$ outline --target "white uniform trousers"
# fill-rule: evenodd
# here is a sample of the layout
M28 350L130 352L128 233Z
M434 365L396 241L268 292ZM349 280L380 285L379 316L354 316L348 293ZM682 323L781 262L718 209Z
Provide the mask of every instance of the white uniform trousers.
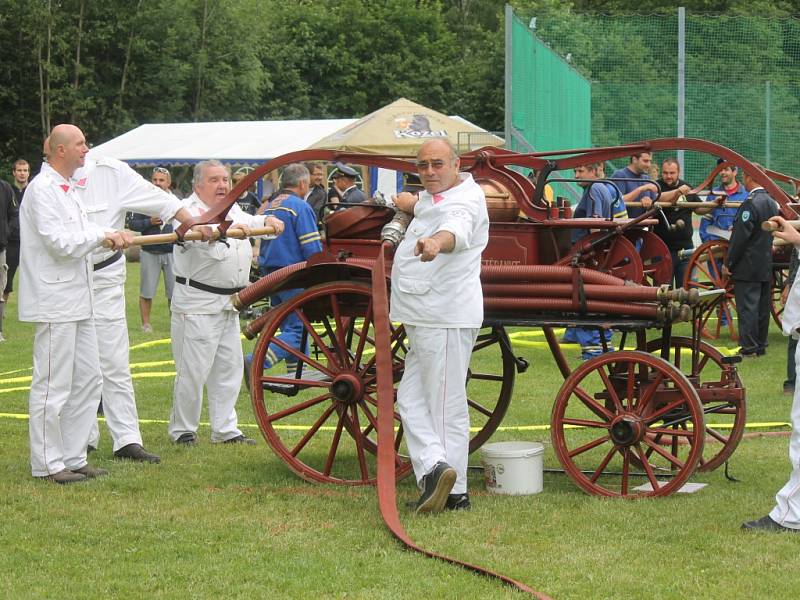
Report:
M186 432L196 433L200 422L204 384L207 392L212 442L221 442L243 434L238 428L235 407L241 387L243 367L243 356L240 338L238 311L224 310L216 314L185 314L173 312L171 322L172 347L176 370L173 392L173 403L168 432L173 441Z
M102 307L95 319L95 325L100 355L100 365L103 381L102 392L103 412L112 439L114 451L133 443L142 444L137 411L129 364L129 342L127 324L125 317L124 284L95 289L95 304ZM98 425L95 419L88 444L98 448L100 434Z
M792 471L789 480L776 495L776 504L769 516L778 523L789 528L800 529L800 386L796 386L790 416L792 427L789 444L789 455ZM796 365L800 366L800 344L795 354Z
M405 328L411 348L406 356L404 373L397 392L397 406L403 425L407 446L418 484L440 461L445 461L457 471L457 478L451 493L455 494L466 493L469 446L469 416L466 393L466 379L472 351L479 329L417 327L406 325Z
M95 420L101 392L101 382L96 335L93 320L84 320L61 323L36 323L33 351L33 372L29 400L29 425L31 465L33 476L45 476L57 473L65 469L78 469L86 465L86 448L92 424Z

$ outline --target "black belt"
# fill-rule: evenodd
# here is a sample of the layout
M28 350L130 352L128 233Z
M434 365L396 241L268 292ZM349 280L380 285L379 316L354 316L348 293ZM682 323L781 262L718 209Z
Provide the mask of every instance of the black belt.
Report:
M123 254L121 250L118 250L108 258L100 262L93 265L93 270L96 271L100 270L114 263L120 259Z
M188 282L185 277L178 276L174 277L177 283L184 285L188 285L197 289L208 292L221 295L232 295L244 289L243 287L227 288L223 288L209 285L189 279Z

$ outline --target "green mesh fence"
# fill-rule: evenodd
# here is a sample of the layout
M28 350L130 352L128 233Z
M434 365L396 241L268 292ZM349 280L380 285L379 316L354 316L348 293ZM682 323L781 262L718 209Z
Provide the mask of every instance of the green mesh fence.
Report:
M701 138L720 143L772 169L800 176L800 21L793 19L768 19L756 17L718 17L685 14L685 136ZM651 138L676 136L678 119L678 55L679 21L677 11L671 15L608 16L579 14L537 17L532 33L591 83L591 146L616 145ZM547 110L572 111L568 104L543 109L534 103L532 110L545 112L539 116L525 116L553 133L539 132L531 143L538 147L537 139L553 140L554 147L575 147L572 137L559 137L561 116L547 115ZM693 184L703 180L714 165L714 159L687 152L684 178ZM527 81L513 70L514 105ZM530 25L530 17L515 18L520 27ZM536 87L527 86L532 94Z
M517 151L526 152L532 150L542 151L584 147L590 146L590 115L591 93L589 81L580 74L563 58L535 36L526 23L515 16L512 20L511 97L511 134L507 136L507 147ZM558 195L568 195L568 189L556 183L553 191Z

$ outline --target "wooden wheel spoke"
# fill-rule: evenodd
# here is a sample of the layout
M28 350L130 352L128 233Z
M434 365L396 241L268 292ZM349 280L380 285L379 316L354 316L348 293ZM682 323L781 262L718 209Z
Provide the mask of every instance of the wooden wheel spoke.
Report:
M343 332L341 332L339 327L332 327L329 319L327 316L321 321L325 330L326 335L330 341L334 351L338 358L337 363L342 369L346 369L349 363L349 359L347 351L344 345Z
M613 419L612 413L593 399L587 392L580 387L576 386L572 391L594 414L609 421Z
M645 444L652 448L654 452L661 456L669 462L675 467L679 469L683 469L684 463L680 461L677 457L670 453L646 438L643 439Z
M621 480L621 494L624 496L628 494L628 488L630 473L630 448L626 446L623 450L623 462Z
M623 412L624 410L622 403L618 395L615 387L610 380L609 375L603 367L599 367L598 371L604 386L614 405L615 410L619 413Z
M468 406L478 412L487 417L491 417L493 411L485 407L477 402L473 400L471 400L468 396L467 401Z
M330 476L332 471L341 438L341 436L344 426L344 420L346 417L346 411L344 411L339 416L333 438L328 452L323 470L323 472L326 476Z
M664 379L664 374L661 372L657 372L653 382L649 385L647 387L642 394L640 400L637 405L637 413L641 415L646 409L654 395L656 390L660 386Z
M601 445L606 442L610 440L610 435L605 435L579 447L572 450L569 453L570 458L572 458Z
M479 337L474 346L472 351L473 355L480 351L497 343L498 341L497 337L493 332L485 337Z
M723 444L727 444L730 438L725 436L716 430L706 425L705 433L718 441Z
M655 412L647 416L646 423L648 426L653 423L659 420L662 416L666 414L685 403L686 401L683 397L678 399L662 407Z
M289 345L279 338L276 337L271 340L271 345L273 344L279 347L295 358L300 362L307 364L327 375L332 377L333 374L328 367L321 364L300 350ZM297 380L290 378L284 378L284 383L287 379L291 379L291 382L296 384ZM263 381L267 381L267 377L263 377Z
M611 425L607 422L601 422L582 419L566 418L566 417L562 419L562 423L581 427L596 428L601 428L608 429Z
M331 351L327 343L325 343L302 311L295 311L302 322L306 330L313 340L318 349L324 354L328 362L328 367L322 367L317 361L313 361L308 357L309 363L317 369L330 375L332 375L331 369L336 368L342 368L336 357Z
M635 446L641 462L647 476L649 482L654 491L661 487L656 477L649 460L649 454L646 455L643 451L640 444L638 442Z
M694 437L694 433L687 430L680 430L672 428L661 428L656 427L652 428L648 428L646 432L656 434L660 436L672 436L675 438L686 438L690 439Z
M308 442L317 432L320 428L335 410L335 405L331 404L323 413L312 425L309 429L298 442L290 451L290 454L295 457L297 456L299 452L303 449Z
M369 474L368 470L360 425L360 421L358 417L358 409L356 405L350 406L350 411L352 415L352 421L353 437L355 442L360 473L364 480L369 479Z
M600 477L612 458L616 453L618 449L615 445L608 452L598 467L594 472L590 478L591 483L595 483L599 477Z
M364 317L363 318L363 322L359 336L359 340L353 358L355 366L361 364L362 357L365 345L369 341L368 336L369 328L372 321L372 313L373 305L372 300L370 300ZM371 342L374 346L374 342Z
M331 393L327 393L320 396L306 400L282 410L269 414L267 418L269 422L275 422L304 410L332 398Z
M330 297L332 311L335 327L335 337L342 361L343 365L350 366L350 357L347 348L347 344L344 335L347 328L344 321L341 311L340 303L337 294L333 293ZM325 320L326 326L330 326L327 320Z
M630 411L633 407L633 400L635 388L635 370L633 362L628 362L627 365L626 391L626 395L627 407Z

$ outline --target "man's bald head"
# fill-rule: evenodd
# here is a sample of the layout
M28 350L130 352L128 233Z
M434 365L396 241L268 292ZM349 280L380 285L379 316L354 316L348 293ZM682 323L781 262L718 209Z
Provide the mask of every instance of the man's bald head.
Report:
M422 144L417 154L416 164L421 182L426 191L432 194L440 193L457 185L459 178L459 170L460 162L456 151L452 144L447 139L433 139Z
M49 164L65 178L71 177L76 170L84 165L85 159L88 148L83 132L76 126L69 124L61 124L54 127L45 143L46 148L50 152L45 152Z

